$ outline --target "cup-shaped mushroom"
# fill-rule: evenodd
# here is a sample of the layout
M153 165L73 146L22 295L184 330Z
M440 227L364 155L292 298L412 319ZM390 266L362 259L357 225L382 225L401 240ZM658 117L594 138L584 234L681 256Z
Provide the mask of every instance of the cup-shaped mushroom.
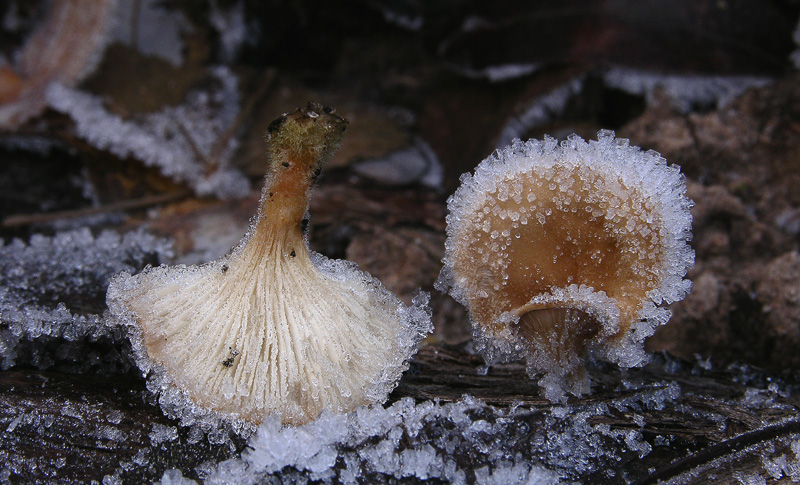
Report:
M322 106L311 104L306 108L280 118L269 129L270 170L260 203L259 215L239 246L223 259L199 266L165 266L150 268L134 276L124 273L112 279L106 299L112 316L131 325L139 367L165 377L196 405L259 424L268 414L281 413L283 423L299 424L312 420L324 409L343 413L363 404L383 402L392 390L424 335L432 330L426 294L419 295L412 306L406 306L375 279L347 261L330 260L308 249L303 229L310 193L322 163L336 151L347 121Z
M566 391L579 396L590 389L583 362L589 355L631 367L646 362L642 341L670 318L669 310L660 305L683 299L692 284L683 278L695 259L687 242L691 236L691 202L686 196L685 178L656 153L630 146L626 139L615 139L613 132L600 131L597 141L586 142L575 134L560 144L553 140L517 142L485 159L472 174L462 175L462 184L448 202L446 254L437 287L468 307L477 347L489 364L525 357L530 376L541 375L546 397L552 400L564 400Z

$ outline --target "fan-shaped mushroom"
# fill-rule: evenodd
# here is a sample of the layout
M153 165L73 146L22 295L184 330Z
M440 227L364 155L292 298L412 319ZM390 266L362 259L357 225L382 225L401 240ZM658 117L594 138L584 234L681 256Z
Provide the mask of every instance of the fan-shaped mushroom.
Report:
M256 220L239 246L228 257L200 266L152 267L133 277L124 272L110 283L107 299L111 314L129 323L141 337L138 347L140 367L146 371L152 366L200 406L258 423L269 413L281 413L284 423L303 423L315 418L323 409L344 412L361 405L383 401L396 383L423 336L431 330L426 294L418 297L410 308L351 262L331 260L308 250L303 229L310 191L323 163L337 150L347 122L323 106L310 103L308 107L279 118L269 126L270 167Z
M614 132L600 131L597 141L587 142L575 135L560 144L553 140L517 142L482 161L473 174L462 175L462 185L448 201L446 256L436 288L449 293L468 308L478 348L489 364L525 357L530 375L541 375L546 397L552 400L564 400L564 391L579 395L590 390L582 362L587 353L627 366L640 365L646 359L641 342L670 317L670 310L656 305L682 300L692 285L683 278L695 259L687 242L691 234L691 202L685 195L685 181L678 168L669 166L657 153L629 146L627 140L614 138Z

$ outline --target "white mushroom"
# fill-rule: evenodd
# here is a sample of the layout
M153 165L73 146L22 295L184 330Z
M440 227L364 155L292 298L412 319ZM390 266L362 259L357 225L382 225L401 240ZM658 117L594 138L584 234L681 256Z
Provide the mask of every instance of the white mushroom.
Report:
M270 167L257 216L248 234L229 256L204 265L149 268L134 277L123 272L111 282L106 299L112 316L130 323L142 341L136 340L141 368L163 374L198 406L259 423L267 414L280 413L284 423L300 424L314 419L324 409L345 413L359 405L385 401L423 337L431 328L426 295L419 296L412 307L406 307L401 301L353 263L329 259L308 250L303 230L309 195L322 164L337 150L347 122L327 108L310 103L308 107L277 119L269 128Z
M553 140L517 142L482 161L473 174L462 175L462 185L448 201L446 256L436 288L449 293L468 308L477 347L489 364L525 357L530 376L545 374L540 381L549 400L564 400L566 391L578 396L590 390L583 363L587 353L628 367L645 363L643 340L670 317L669 310L658 305L682 300L692 285L682 278L693 264L694 254L686 242L691 236L691 201L686 198L685 182L677 167L671 167L656 153L629 146L627 140L614 138L614 132L600 131L597 141L587 142L575 135L560 144Z

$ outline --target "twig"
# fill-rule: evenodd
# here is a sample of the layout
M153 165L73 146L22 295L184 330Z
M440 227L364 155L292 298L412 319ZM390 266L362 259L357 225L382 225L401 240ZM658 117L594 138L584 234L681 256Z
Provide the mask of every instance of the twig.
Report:
M275 78L275 69L268 67L255 89L243 102L242 108L236 118L231 124L218 138L211 149L210 156L211 160L217 160L228 143L231 138L236 132L244 121L249 118L250 115L258 102L265 94Z
M266 70L264 74L256 87L242 104L242 108L234 120L225 131L222 132L213 145L208 155L204 155L198 147L191 133L177 118L172 119L188 144L195 157L205 165L207 173L212 173L219 168L221 154L231 139L244 121L248 119L258 101L262 98L273 81L275 77L275 70L271 68Z
M3 228L11 228L46 223L58 220L75 218L104 213L139 209L182 199L191 194L187 191L183 191L173 194L165 194L123 201L98 207L91 207L57 212L14 215L10 216L3 220L2 225Z
M635 482L634 485L656 484L667 480L723 457L732 455L750 446L769 441L781 436L800 433L800 420L790 420L785 422L744 433L701 450L688 456L673 462L649 476Z

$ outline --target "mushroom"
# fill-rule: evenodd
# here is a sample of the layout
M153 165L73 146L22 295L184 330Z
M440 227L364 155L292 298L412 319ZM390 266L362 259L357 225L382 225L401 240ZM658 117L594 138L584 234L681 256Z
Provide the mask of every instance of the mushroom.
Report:
M169 382L200 407L257 424L270 414L280 413L283 424L301 424L314 419L323 410L346 412L360 405L385 401L421 340L432 328L427 304L428 294L420 293L409 308L377 281L349 261L331 260L309 250L304 232L309 195L323 163L331 158L341 141L347 122L326 107L312 103L271 123L268 132L270 164L257 215L243 241L225 258L198 266L151 267L134 276L122 272L111 281L106 299L112 316L134 329L133 343L140 368L168 378Z
M671 311L659 305L684 299L692 284L683 278L694 262L694 253L687 243L691 236L691 202L686 196L685 180L677 166L668 166L660 154L630 146L627 139L615 139L613 131L599 131L597 141L586 142L575 134L559 144L554 138L514 143L489 157L476 167L474 175L464 173L461 185L448 201L447 235L444 266L435 286L467 307L477 348L488 364L525 358L530 377L542 376L539 382L550 401L565 401L565 391L578 396L591 390L583 362L587 356L604 359L628 368L646 363L643 340L669 319Z

